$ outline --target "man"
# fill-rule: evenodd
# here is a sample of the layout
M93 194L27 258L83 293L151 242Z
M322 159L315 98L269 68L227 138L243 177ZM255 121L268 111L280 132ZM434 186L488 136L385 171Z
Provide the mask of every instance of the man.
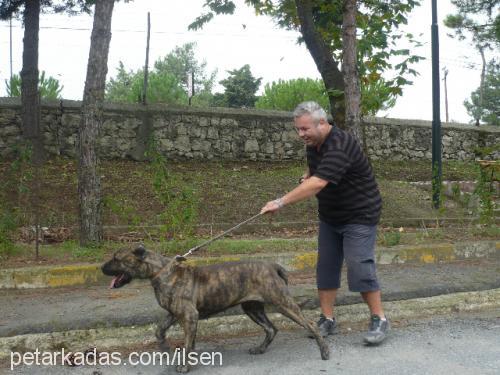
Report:
M298 105L294 112L294 123L299 136L306 144L308 169L302 178L300 185L282 197L266 204L262 209L262 213L275 212L283 207L316 195L320 220L318 242L317 284L321 310L322 312L318 324L321 334L325 336L335 333L336 323L334 315L334 304L341 277L341 269L344 258L346 262L348 286L351 291L360 292L371 313L369 329L364 338L366 344L378 344L384 340L390 324L385 317L382 306L380 288L377 280L374 253L377 225L380 215L382 203L378 187L367 159L354 136L328 123L326 112L315 102L305 102Z

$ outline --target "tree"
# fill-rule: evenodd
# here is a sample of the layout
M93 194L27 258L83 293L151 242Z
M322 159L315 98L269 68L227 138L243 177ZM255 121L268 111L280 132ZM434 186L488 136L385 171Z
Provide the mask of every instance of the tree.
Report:
M255 104L255 107L261 109L270 109L286 111L293 111L298 103L308 100L312 100L318 102L324 108L329 109L329 101L324 84L322 80L315 80L308 78L300 78L289 80L280 80L265 85L264 91Z
M488 64L483 85L483 96L481 101L480 87L471 93L470 101L466 100L464 104L469 114L475 119L480 119L484 124L500 126L500 63L493 60Z
M250 70L250 66L247 64L240 68L228 71L229 75L226 79L220 81L220 83L225 89L223 96L216 96L216 100L215 104L224 104L224 106L239 108L244 107L254 107L257 99L256 95L255 95L260 85L262 78L254 78Z
M164 57L157 60L149 75L148 101L151 103L158 102L173 104L187 104L188 73L194 72L195 84L195 95L193 99L193 105L200 106L209 106L212 96L211 92L217 71L209 73L206 70L206 61L199 62L195 56L195 43L188 43L174 49ZM137 102L142 92L143 69L127 71L121 62L116 77L111 79L106 86L106 99L112 101Z
M406 17L419 2L418 0L395 1L379 0L360 0L356 15L358 32L357 49L357 63L361 83L373 91L380 87L385 91L383 97L390 101L402 93L402 87L412 83L408 78L418 74L411 66L423 58L419 56L411 54L409 49L399 49L398 44L401 38L406 37L415 47L420 45L411 34L404 33L397 28L401 25L407 23ZM328 93L332 115L338 125L344 126L344 81L339 66L343 51L342 38L343 0L282 0L273 2L265 0L247 0L246 3L254 7L257 13L271 16L282 28L301 31L300 41L305 43L321 75ZM205 0L208 12L200 16L190 25L191 30L200 28L217 14L233 14L235 6L232 0ZM384 72L393 72L391 78L380 81ZM401 59L395 64L391 64L388 59L395 56Z
M60 81L51 76L45 79L45 73L46 72L42 71L39 78L38 83L39 81L38 88L41 98L45 99L54 100L61 99L61 92L64 86L60 85ZM10 97L21 97L21 86L22 84L20 75L14 74L10 80L5 80L7 95Z
M363 144L364 139L362 135L361 126L361 95L357 64L356 24L357 0L344 0L343 22L342 26L343 50L342 68L344 81L345 107L345 127Z
M42 9L51 10L55 12L65 12L74 13L80 11L89 11L89 4L93 1L89 0L70 0L66 1L40 0L9 0L0 2L0 19L4 20L8 19L22 12L24 25L23 52L23 63L21 73L21 91L22 113L23 135L33 149L33 160L36 164L40 164L44 157L44 150L40 127L39 116L40 107L39 102L38 79L39 74L38 69L38 59L39 17Z
M476 104L477 106L476 110L469 112L475 114L475 125L479 126L482 111L479 109L483 106L484 98L485 79L487 60L485 56L486 51L493 49L493 46L500 45L500 2L497 0L452 0L451 2L457 7L458 13L447 16L444 22L444 25L454 30L454 35L460 40L465 40L470 35L472 43L479 53L482 59L481 81Z
M102 108L104 100L108 55L111 36L111 21L114 4L114 0L100 0L96 1L85 85L82 104L82 119L78 134L78 182L80 217L80 245L85 246L102 243L102 205L100 185L100 177L98 171L99 161L96 146L100 128L102 123L103 112Z
M143 77L144 73L142 69L135 71L126 71L122 62L120 62L117 75L108 82L106 86L106 100L118 102L140 103L143 89ZM187 94L180 82L173 74L164 71L160 72L154 70L149 73L148 84L148 103L186 104L187 100Z
M159 72L167 72L178 78L187 93L188 85L188 75L194 72L195 82L195 91L199 93L202 92L211 92L217 72L216 70L210 73L207 72L207 65L206 61L198 61L195 56L196 43L192 42L177 47L163 58L161 58L154 63L155 69Z

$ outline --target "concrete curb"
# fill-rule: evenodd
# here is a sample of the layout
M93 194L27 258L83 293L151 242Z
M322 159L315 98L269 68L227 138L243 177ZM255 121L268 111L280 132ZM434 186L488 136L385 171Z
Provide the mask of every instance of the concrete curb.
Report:
M9 357L11 352L38 351L50 351L59 350L63 348L67 351L81 351L94 346L99 350L103 350L121 347L150 344L155 342L154 333L154 325L68 331L38 334L30 334L0 338L0 360ZM476 311L496 308L500 308L500 289L491 289L486 291L449 294L431 297L389 302L384 302L384 307L391 320L399 320L467 311ZM256 333L261 333L261 329L244 315L233 315L216 317L199 322L198 337L223 337ZM367 308L363 303L350 305L338 306L337 311L338 321L344 326L360 323L367 320ZM290 320L277 313L273 313L268 316L279 329L298 329L297 325ZM182 339L182 333L177 324L168 332L168 337L172 339ZM320 310L304 310L306 317L312 320L316 320Z
M103 285L110 279L101 273L100 264L80 264L80 265L33 267L0 270L0 289L19 289L55 287L81 285ZM416 264L448 262L449 261L493 257L500 257L500 241L480 241L451 244L432 244L413 246L398 246L376 249L377 264L402 264L409 263ZM189 261L196 265L204 265L228 261L251 260L262 260L276 262L282 265L289 270L301 270L315 268L317 251L310 252L279 253L273 254L248 254L198 258L194 258Z

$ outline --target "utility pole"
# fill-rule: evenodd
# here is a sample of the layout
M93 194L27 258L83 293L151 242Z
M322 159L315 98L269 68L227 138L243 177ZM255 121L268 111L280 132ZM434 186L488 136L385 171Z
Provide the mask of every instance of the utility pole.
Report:
M193 97L195 93L194 78L194 71L190 71L192 72L188 72L188 89L187 87L188 93L188 105L191 106L192 102L192 97Z
M446 123L450 122L449 121L448 103L447 86L447 76L449 72L447 68L445 66L443 69L444 79L443 77L445 92L445 101L446 119Z
M13 70L13 62L12 43L12 15L9 20L10 38L10 85L12 84Z
M432 37L431 41L432 45L432 88L433 110L432 133L432 195L433 207L437 210L440 206L440 196L442 171L441 154L441 131L440 108L440 89L439 66L439 39L437 19L437 0L432 0L432 20L431 31Z
M141 101L143 105L147 105L147 100L148 78L148 70L149 60L150 38L150 30L151 26L150 21L150 12L148 12L147 15L147 35L146 54L144 72L143 90L142 95Z

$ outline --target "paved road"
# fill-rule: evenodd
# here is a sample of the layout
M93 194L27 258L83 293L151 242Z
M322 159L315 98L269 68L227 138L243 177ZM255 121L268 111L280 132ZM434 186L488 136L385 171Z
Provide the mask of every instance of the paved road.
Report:
M276 339L264 355L254 356L247 354L247 349L259 341L262 337L246 337L212 341L198 342L198 351L221 352L223 366L198 366L192 370L191 374L220 374L224 375L265 374L281 375L300 374L399 374L441 374L465 375L500 374L500 310L495 310L472 315L465 314L408 322L395 322L390 338L380 347L367 347L361 344L362 332L355 327L342 327L339 334L328 339L331 347L331 360L322 361L314 341L306 338L303 331L280 332ZM139 374L144 375L175 374L174 366L105 366L89 367L18 366L13 372L8 371L9 362L0 364L1 373L53 375L92 375ZM127 359L127 355L123 353L122 358Z
M142 325L156 322L165 314L155 300L153 291L148 282L134 282L121 289L109 289L104 286L56 288L20 290L0 290L0 337L27 334L91 328ZM384 265L378 267L378 274L382 287L383 301L390 301L432 296L465 291L476 291L500 288L500 257L496 258L433 264L406 264ZM299 302L311 299L312 303L303 308L310 309L318 307L316 288L314 284L314 272L312 271L308 284L291 285L291 292ZM342 305L362 302L359 293L348 293L345 280L346 272L343 272L343 286L337 298L337 304ZM241 313L240 307L226 313L230 314Z

